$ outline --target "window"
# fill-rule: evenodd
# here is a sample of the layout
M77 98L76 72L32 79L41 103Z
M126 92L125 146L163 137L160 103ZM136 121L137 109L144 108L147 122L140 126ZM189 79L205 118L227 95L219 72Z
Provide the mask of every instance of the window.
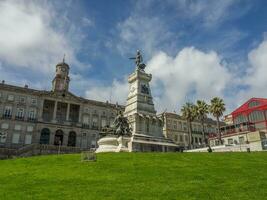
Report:
M180 142L183 142L183 137L184 136L180 135Z
M247 122L247 120L246 116L245 116L241 114L239 115L234 119L235 123L235 124L239 124L245 122Z
M25 97L20 97L19 102L21 103L25 103Z
M0 100L2 96L2 95L1 91L0 94Z
M249 118L250 122L264 121L264 115L262 111L254 111L249 114Z
M175 139L173 140L178 141L178 137L179 136L175 135Z
M7 100L10 101L14 101L14 95L9 94Z
M32 142L32 135L27 134L25 137L25 144L31 144Z
M89 124L89 116L88 115L84 115L83 118L83 123L85 124Z
M16 117L21 118L25 117L24 116L24 109L22 108L17 108L17 110Z
M187 124L185 123L183 123L183 130L186 131L187 131Z
M199 143L202 144L202 138L199 138Z
M35 119L36 117L36 109L32 108L29 110L28 117L30 119Z
M33 126L27 126L27 132L32 132L33 130Z
M92 127L96 128L97 126L98 128L98 118L97 117L93 117L92 123Z
M185 141L188 142L188 137L189 136L185 135Z
M105 127L107 125L106 120L107 119L103 118L101 120L101 127Z
M7 123L3 123L1 126L2 129L8 129L9 128L9 124Z
M10 116L11 118L12 112L12 106L5 106L4 113L5 116Z
M231 138L229 139L228 140L228 144L233 144L233 139Z
M198 143L198 139L199 138L195 137L195 143Z
M18 133L14 133L12 137L12 143L17 144L19 143L20 134Z
M33 105L37 105L37 99L36 98L32 98L31 101L32 106Z
M178 129L181 130L182 130L182 122L179 121L178 124Z
M16 124L14 128L14 130L20 131L21 129L21 125L17 124Z
M177 121L173 121L173 129L175 129L176 131L177 127Z
M259 105L261 104L257 101L251 101L248 105L249 108L254 107Z

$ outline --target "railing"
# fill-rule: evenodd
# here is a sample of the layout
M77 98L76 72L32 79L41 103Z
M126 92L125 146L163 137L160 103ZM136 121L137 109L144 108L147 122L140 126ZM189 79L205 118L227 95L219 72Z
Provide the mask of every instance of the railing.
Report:
M37 118L28 117L27 120L27 121L32 122L36 122L37 120Z
M3 113L2 118L9 119L13 118L12 117L12 115L10 114L4 114Z
M24 116L15 116L16 121L17 120L19 120L23 121L24 120Z
M90 129L90 125L88 124L84 124L83 122L82 127L82 128L89 129Z

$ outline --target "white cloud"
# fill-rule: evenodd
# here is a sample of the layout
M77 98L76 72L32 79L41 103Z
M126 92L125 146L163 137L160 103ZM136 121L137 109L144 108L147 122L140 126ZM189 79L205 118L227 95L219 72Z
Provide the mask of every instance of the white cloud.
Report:
M248 55L248 59L250 66L247 71L246 73L241 80L241 84L246 86L248 87L244 90L240 90L238 94L238 98L244 100L253 97L260 97L267 98L267 92L266 88L267 82L266 76L267 72L266 63L267 65L267 40L263 40L256 48L251 50Z
M125 105L127 96L128 94L128 83L126 77L123 81L119 81L115 79L113 81L111 85L110 86L106 86L99 84L99 85L95 83L87 90L85 94L86 98L90 99L94 99L100 101L104 101L102 102L108 101L112 103L116 103L117 102L122 105Z
M198 99L202 99L209 101L212 97L217 96L223 97L225 89L230 78L230 74L221 62L221 60L217 53L211 51L206 53L196 49L193 47L188 47L183 49L174 57L169 56L165 53L161 52L154 56L148 63L147 71L153 74L152 88L156 90L160 88L161 95L156 98L159 110L163 110L166 108L170 111L179 109L185 101L194 101Z
M56 16L52 7L45 3L41 4L31 1L0 1L0 59L4 63L3 66L14 65L12 66L27 68L40 72L50 73L54 71L55 64L61 60L65 52L69 61L76 62L74 49L71 45L70 42L63 33L56 29L52 24ZM56 19L60 21L60 17Z

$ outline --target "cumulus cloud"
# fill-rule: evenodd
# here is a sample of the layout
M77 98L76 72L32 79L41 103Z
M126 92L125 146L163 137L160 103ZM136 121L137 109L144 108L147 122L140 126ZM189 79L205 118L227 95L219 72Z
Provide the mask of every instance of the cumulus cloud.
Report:
M236 97L240 105L244 100L253 97L261 97L265 98L267 97L267 93L266 89L267 81L266 77L267 71L266 65L267 61L267 40L265 39L255 48L250 51L248 55L248 64L249 66L246 72L242 77L240 81L240 85L245 86L246 86L244 90L242 88L238 91L238 95Z
M155 92L160 87L160 95L156 96L159 110L167 109L171 111L178 109L179 110L182 104L186 101L194 101L198 99L202 99L208 101L215 96L219 96L223 97L225 89L230 78L230 74L226 68L222 65L221 59L216 52L203 52L193 47L188 47L183 49L174 57L169 56L165 53L161 52L154 56L148 63L147 71L153 74L152 88L155 88Z
M101 101L108 101L112 103L116 103L117 102L120 104L125 105L127 96L129 88L126 76L124 79L125 80L119 81L115 79L114 79L111 85L110 86L106 86L99 84L98 86L95 82L87 91L86 89L86 98L91 99L93 99Z
M4 63L3 66L14 65L12 66L27 68L37 71L41 71L47 73L54 71L55 64L62 58L64 53L67 54L69 60L76 62L74 50L69 41L61 31L52 26L53 21L56 16L52 6L51 8L47 3L39 4L33 1L16 1L11 0L9 1L1 1L0 4L0 60Z

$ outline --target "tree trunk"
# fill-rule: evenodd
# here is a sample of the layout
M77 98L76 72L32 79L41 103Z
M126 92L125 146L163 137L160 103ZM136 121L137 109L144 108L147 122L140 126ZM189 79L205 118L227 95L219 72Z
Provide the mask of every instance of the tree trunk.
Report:
M219 116L216 116L217 122L217 126L219 139L219 143L222 145L221 133L220 128Z
M202 126L202 145L203 143L206 147L205 134L204 125L204 121L202 118L201 122Z

